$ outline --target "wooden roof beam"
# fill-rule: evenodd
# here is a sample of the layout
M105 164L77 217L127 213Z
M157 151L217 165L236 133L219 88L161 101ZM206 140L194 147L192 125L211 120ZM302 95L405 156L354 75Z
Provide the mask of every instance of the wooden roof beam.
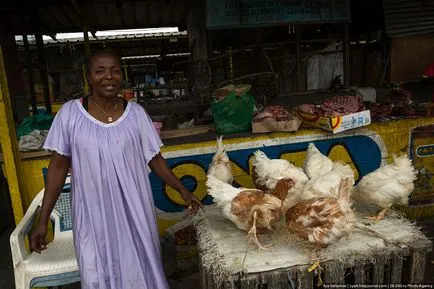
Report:
M97 39L96 33L96 29L93 29L92 26L88 20L82 12L80 5L76 0L70 0L70 2L73 6L77 14L82 21L83 26L87 27L92 36L96 39Z

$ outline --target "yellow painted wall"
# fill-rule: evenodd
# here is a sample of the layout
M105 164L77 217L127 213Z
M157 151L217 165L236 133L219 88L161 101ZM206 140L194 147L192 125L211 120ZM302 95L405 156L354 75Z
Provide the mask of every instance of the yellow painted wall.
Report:
M283 144L289 146L294 143L314 140L347 137L362 135L368 136L384 146L382 158L385 162L390 162L393 154L398 154L409 152L410 146L410 133L414 128L434 123L434 118L425 118L421 119L401 120L372 124L364 128L337 135L332 135L322 130L314 129L302 130L296 133L276 133L233 139L225 139L224 143L228 150L235 153L237 149L252 143L260 144L262 142L272 144ZM32 199L44 186L42 168L48 166L48 157L45 158L22 160L22 175L26 184L22 193L24 207L28 206ZM197 151L191 156L196 158L213 152L215 148L215 141L204 142L163 147L162 152L168 160L186 155L193 150ZM195 175L198 180L195 195L202 200L206 195L204 183L206 179L204 172L204 167L199 167L191 164L174 170L175 174L179 177L186 175ZM329 156L334 160L339 160L350 164L356 172L356 178L358 173L349 154L343 145L336 143L329 152ZM250 175L250 169L246 170L233 163L235 181L244 186L249 187L253 186ZM305 151L297 151L299 152L282 153L281 157L301 166L305 157ZM168 227L176 223L177 219L169 214L158 214L161 234ZM404 209L413 217L432 214L433 210L430 206L421 208ZM171 202L178 204L183 204L177 193L168 188L155 186L155 189L161 189L166 193ZM434 163L425 158L424 163L432 167L434 173ZM364 160L370 161L369 151L365 151ZM422 140L418 140L418 145L424 144ZM427 142L434 140L428 137ZM428 192L424 191L425 197Z

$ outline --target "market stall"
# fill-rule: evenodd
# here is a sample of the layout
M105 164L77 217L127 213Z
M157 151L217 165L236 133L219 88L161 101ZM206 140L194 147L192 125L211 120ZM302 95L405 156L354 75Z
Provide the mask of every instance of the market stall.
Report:
M239 133L224 136L224 143L230 159L236 183L245 187L253 187L250 160L253 152L260 147L272 157L286 159L301 167L303 163L309 141L314 141L320 150L334 160L338 160L350 164L354 171L357 179L391 160L393 154L409 153L414 159L416 168L421 171L416 189L412 195L409 208L401 208L412 217L428 216L432 215L434 207L432 191L433 181L431 177L433 171L430 152L426 150L426 157L421 157L421 149L432 144L433 138L430 132L433 126L434 118L430 117L423 117L410 119L399 119L373 123L368 126L334 134L321 129L303 128L296 132L279 132L259 134ZM198 135L170 138L162 137L165 145L162 149L163 154L177 176L182 179L185 185L206 204L211 204L211 198L207 195L205 185L207 169L215 152L215 140L218 134L207 132ZM49 161L50 153L44 152L23 152L21 156L21 175L27 181L22 193L24 207L27 207L34 196L44 186L42 168L47 167ZM181 200L176 192L162 183L158 178L151 173L151 184L153 188L155 204L159 211L158 215L161 232L178 221L182 212ZM428 133L420 133L427 129Z
M292 235L281 225L271 233L261 236L268 243L274 244L271 251L262 251L248 245L244 232L239 230L221 214L220 208L209 206L204 214L196 218L195 222L198 232L198 248L200 259L202 288L255 288L266 285L270 288L316 288L324 284L416 284L423 283L426 253L431 250L432 243L417 228L408 221L395 216L369 227L386 236L390 240L399 240L399 245L384 244L383 240L369 235L363 232L355 232L349 240L345 239L325 249L321 249L315 253L312 247L306 242L301 241ZM321 263L319 270L312 266L316 261Z

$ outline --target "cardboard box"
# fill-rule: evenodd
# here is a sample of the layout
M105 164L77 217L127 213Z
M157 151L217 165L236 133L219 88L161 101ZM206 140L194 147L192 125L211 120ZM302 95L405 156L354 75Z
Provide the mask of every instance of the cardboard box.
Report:
M337 133L345 131L351 129L365 126L371 124L371 119L370 110L367 110L359 112L350 114L342 116L334 117L323 117L299 111L297 113L301 120L305 123L312 126L317 127L324 129L333 133Z
M299 118L295 117L291 120L285 121L277 121L271 118L266 118L265 120L258 122L252 122L252 133L256 133L279 132L277 131L284 132L297 131L299 128L301 124L301 120Z

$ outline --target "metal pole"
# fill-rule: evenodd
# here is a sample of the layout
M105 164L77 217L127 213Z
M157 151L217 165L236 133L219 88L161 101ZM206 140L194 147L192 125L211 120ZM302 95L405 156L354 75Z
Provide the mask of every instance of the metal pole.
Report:
M297 91L301 91L301 66L301 27L300 25L296 25L295 27L296 41L296 61L297 85Z
M33 74L33 66L31 54L29 47L28 39L26 34L24 34L23 37L24 46L26 54L27 64L28 77L29 87L30 97L31 95L32 114L35 115L37 114L37 105L36 101L35 84Z
M232 47L229 47L228 50L228 56L229 60L228 58L229 64L229 79L233 80L233 62Z
M344 50L344 80L345 88L349 88L350 78L350 46L349 27L349 23L345 23Z
M10 193L15 222L17 225L23 217L23 208L20 188L22 183L20 177L21 170L20 165L20 159L15 129L15 125L12 113L12 109L9 95L2 51L0 46L0 142L3 155L5 173Z
M35 36L38 53L38 64L40 72L42 82L45 104L45 105L47 113L51 114L52 112L51 104L49 87L48 74L47 68L44 51L44 47L42 35L39 31Z
M88 32L88 28L86 24L83 24L83 32L84 40L85 54L87 54L90 52L90 48ZM84 64L82 68L83 73L84 89L84 94L87 95L90 93L87 78L87 74Z
M128 66L125 61L123 61L124 75L126 82L129 82L128 69L127 70Z

